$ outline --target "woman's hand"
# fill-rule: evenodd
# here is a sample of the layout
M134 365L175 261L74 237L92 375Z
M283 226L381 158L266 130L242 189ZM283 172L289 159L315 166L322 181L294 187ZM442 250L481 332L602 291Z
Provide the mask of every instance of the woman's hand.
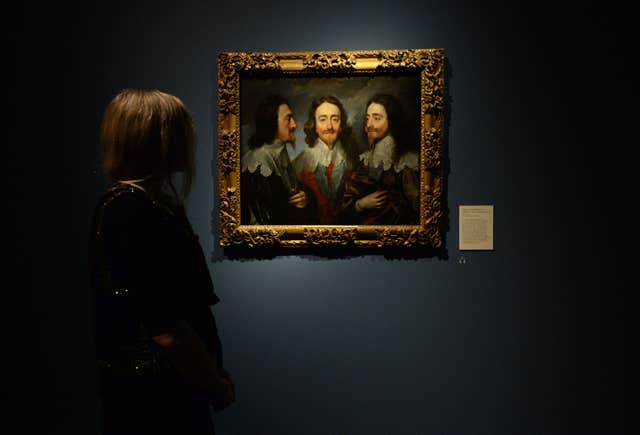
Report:
M223 410L235 402L236 398L235 393L235 385L229 373L225 370L221 368L221 375L219 378L219 386L217 394L214 395L211 401L215 412L218 412Z
M228 372L218 367L215 359L208 353L202 340L186 321L178 321L171 333L161 334L153 337L154 341L165 350L170 361L181 376L189 383L210 397L214 410L223 410L235 401L235 387Z

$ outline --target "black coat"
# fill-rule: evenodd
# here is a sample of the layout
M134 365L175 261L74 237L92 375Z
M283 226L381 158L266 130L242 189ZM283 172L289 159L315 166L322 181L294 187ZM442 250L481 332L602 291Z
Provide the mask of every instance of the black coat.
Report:
M179 321L186 321L203 340L209 352L222 368L222 351L215 321L210 306L218 302L203 252L182 208L169 206L153 200L142 190L116 183L103 195L94 214L89 250L94 301L94 336L101 381L103 433L147 433L156 435L168 433L197 434L211 434L213 430L208 400L202 393L187 385L164 360L150 368L148 356L157 354L150 337L171 332Z

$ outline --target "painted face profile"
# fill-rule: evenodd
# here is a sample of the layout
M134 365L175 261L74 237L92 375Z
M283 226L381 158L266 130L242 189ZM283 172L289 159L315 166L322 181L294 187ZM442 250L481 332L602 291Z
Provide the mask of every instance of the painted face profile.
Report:
M315 114L315 120L316 132L321 140L327 144L331 149L338 138L341 128L341 116L339 107L334 104L328 102L324 102L317 107Z
M367 109L365 123L365 129L369 144L371 145L377 142L386 136L389 132L389 126L387 113L384 106L381 104L373 102L369 105Z
M293 112L287 104L281 104L278 108L278 125L276 137L278 139L285 143L289 142L295 145L295 132L297 125L296 125Z

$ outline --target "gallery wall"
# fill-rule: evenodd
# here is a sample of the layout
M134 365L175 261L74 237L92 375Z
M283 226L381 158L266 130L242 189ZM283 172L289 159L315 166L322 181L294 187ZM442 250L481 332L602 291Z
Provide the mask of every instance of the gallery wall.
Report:
M616 136L609 107L610 90L600 83L624 80L595 54L611 51L606 16L591 8L463 6L458 2L399 1L374 3L358 0L351 2L269 2L141 1L54 5L43 15L24 14L46 37L25 41L19 59L38 68L23 74L45 92L27 91L35 96L19 104L20 111L46 113L46 119L29 122L28 134L45 146L27 152L40 157L37 171L47 179L37 190L49 199L17 200L17 221L54 231L28 231L15 245L14 265L28 287L26 336L37 337L23 366L31 372L14 400L39 417L22 419L26 432L42 424L52 433L96 434L99 417L96 373L94 369L86 253L90 216L105 181L100 172L97 133L102 110L120 88L156 88L180 96L193 114L197 128L197 177L187 211L207 255L216 290L222 302L214 308L225 349L225 364L236 379L238 403L215 418L219 435L294 434L592 434L617 423L605 418L604 407L613 390L616 342L604 338L616 326L610 274L617 266L609 232L625 223L610 211L628 205L625 173L611 142ZM233 258L217 245L216 56L220 51L300 51L390 49L398 48L442 48L446 49L448 97L447 248L443 256L340 255L280 253L267 259ZM458 205L491 204L495 206L495 251L462 253L458 248ZM48 385L36 404L32 398L37 385Z

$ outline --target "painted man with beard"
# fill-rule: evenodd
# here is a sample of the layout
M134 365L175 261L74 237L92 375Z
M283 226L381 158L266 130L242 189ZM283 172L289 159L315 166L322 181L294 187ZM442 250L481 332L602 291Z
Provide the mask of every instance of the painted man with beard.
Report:
M339 216L340 206L344 189L344 180L349 176L354 164L357 160L351 127L348 123L346 111L341 103L335 96L327 95L315 98L312 102L304 128L306 136L305 141L308 146L295 160L294 165L299 182L306 187L313 193L316 200L317 217L316 223L323 225L330 225L337 224L341 220Z
M255 113L255 132L249 139L249 150L242 158L241 181L241 223L246 224L281 225L306 223L315 213L311 211L309 196L305 190L299 188L293 167L290 161L286 146L288 142L295 147L295 133L296 125L293 113L287 101L280 95L269 95L259 103Z
M419 156L412 141L407 139L407 129L403 112L398 100L393 95L379 94L371 98L366 105L366 114L364 131L370 148L360 155L358 165L345 182L345 191L342 204L344 223L367 225L407 225L419 223L419 201L420 195Z

